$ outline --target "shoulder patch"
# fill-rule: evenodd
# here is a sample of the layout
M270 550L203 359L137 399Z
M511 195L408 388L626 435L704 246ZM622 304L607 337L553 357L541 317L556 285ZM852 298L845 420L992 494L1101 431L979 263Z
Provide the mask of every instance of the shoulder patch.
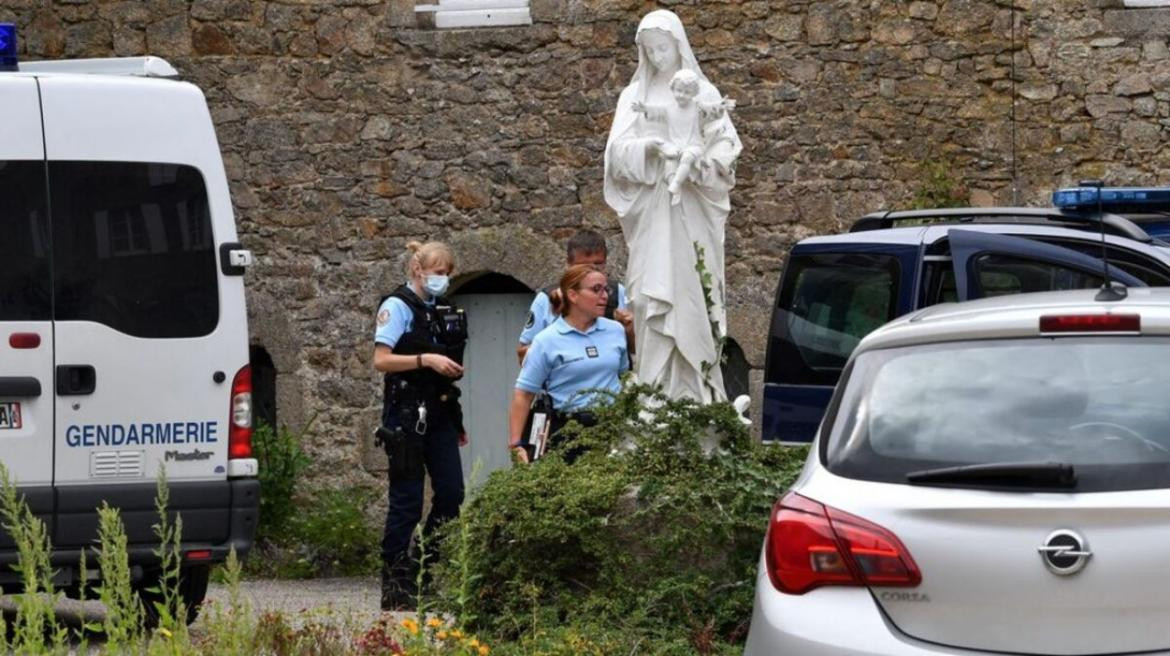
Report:
M386 325L388 323L390 315L389 309L383 308L377 315L377 325L382 326Z
M525 325L525 329L529 329L533 327L535 323L535 316L533 312L529 312L527 320Z

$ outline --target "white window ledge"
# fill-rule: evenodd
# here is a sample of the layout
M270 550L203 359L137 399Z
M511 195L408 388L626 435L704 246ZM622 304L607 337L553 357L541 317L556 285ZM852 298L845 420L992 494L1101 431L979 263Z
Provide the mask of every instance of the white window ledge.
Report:
M1161 7L1170 7L1170 0L1124 0L1124 6L1128 8L1138 8Z
M496 27L532 24L528 0L439 0L438 4L416 5L415 13L433 13L435 28L442 29L482 27Z

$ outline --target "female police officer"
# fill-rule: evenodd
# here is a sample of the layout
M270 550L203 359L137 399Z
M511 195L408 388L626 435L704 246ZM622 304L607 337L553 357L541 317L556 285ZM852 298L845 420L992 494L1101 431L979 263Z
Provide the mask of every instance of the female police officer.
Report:
M552 400L554 411L550 432L550 442L556 444L555 434L571 419L587 425L592 423L584 409L599 400L595 390L619 391L620 387L619 374L630 366L625 332L621 323L603 317L608 299L606 275L591 265L583 264L570 267L561 278L560 289L563 302L558 319L534 338L523 363L510 408L510 446L522 461L527 461L529 453L522 447L527 436L522 435L529 408L536 393L546 388Z
M410 607L414 596L413 573L414 560L408 554L411 537L422 515L424 474L430 473L434 500L422 535L429 535L441 522L457 516L464 493L459 447L467 442L454 381L463 376L462 357L467 335L465 316L444 298L455 263L453 253L446 244L409 242L406 270L410 280L385 299L378 310L373 364L376 370L385 373L382 425L377 434L389 457L389 505L382 544L382 574L381 609L396 610ZM433 549L427 549L427 560L434 558Z

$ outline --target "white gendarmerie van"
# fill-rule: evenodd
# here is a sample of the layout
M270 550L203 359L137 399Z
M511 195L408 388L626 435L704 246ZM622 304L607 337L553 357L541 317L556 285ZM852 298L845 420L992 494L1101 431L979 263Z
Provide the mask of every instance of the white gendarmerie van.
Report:
M205 595L210 565L224 560L232 546L241 556L250 550L258 516L259 484L251 447L251 385L243 273L252 256L238 244L223 162L208 108L200 88L180 80L167 61L148 58L31 62L0 73L0 457L35 513L47 523L62 588L75 587L80 551L96 543L99 505L104 501L122 510L136 585L144 589L158 581L154 534L156 477L164 467L170 486L170 509L182 515L183 594L192 610ZM0 530L0 585L11 591L20 581L10 567L18 559L9 536Z

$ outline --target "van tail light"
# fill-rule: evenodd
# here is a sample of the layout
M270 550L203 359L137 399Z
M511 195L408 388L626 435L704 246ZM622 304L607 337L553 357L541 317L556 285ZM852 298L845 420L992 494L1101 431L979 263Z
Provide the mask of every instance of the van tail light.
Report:
M236 374L232 382L229 424L229 459L251 458L252 454L252 383L250 365L245 365Z
M775 504L766 541L766 563L770 579L777 590L790 594L801 594L824 585L914 587L921 583L920 571L906 548L892 532L871 522L790 492Z
M1089 333L1096 332L1119 333L1140 333L1141 329L1140 314L1087 314L1083 315L1041 315L1039 324L1041 333Z

